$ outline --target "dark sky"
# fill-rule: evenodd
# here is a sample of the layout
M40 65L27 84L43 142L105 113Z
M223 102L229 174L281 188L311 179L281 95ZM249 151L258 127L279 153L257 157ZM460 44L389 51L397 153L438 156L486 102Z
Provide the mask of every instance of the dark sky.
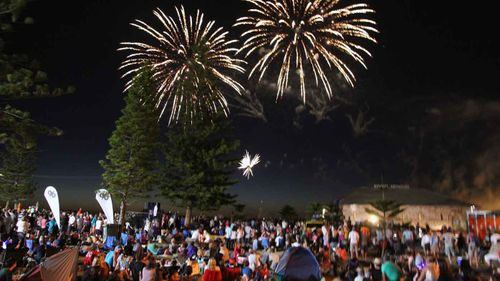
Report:
M143 34L128 25L137 17L149 23L155 22L151 9L158 7L170 15L175 5L182 4L193 13L198 7L210 18L231 31L234 37L239 32L230 28L239 16L243 15L247 6L244 2L235 0L159 1L133 0L121 1L41 0L32 3L27 12L37 20L34 26L20 27L14 38L16 50L30 54L40 60L49 74L51 84L55 86L73 85L78 89L74 95L25 103L19 106L32 110L35 120L62 128L65 133L63 137L42 139L37 180L41 186L53 185L59 190L63 208L72 208L78 206L97 208L97 204L93 198L93 191L99 187L101 170L97 160L103 159L107 149L107 141L123 106L122 91L124 83L117 68L124 56L116 51L120 41L142 40ZM499 74L497 15L486 0L477 1L472 5L463 5L455 1L374 1L369 2L377 11L376 19L381 32L378 45L372 47L374 58L368 60L369 71L355 69L360 82L351 94L370 100L383 100L387 108L396 107L402 102L429 96L445 103L451 93L459 99L494 98L498 92L495 82ZM250 210L255 210L262 199L267 209L273 210L287 203L303 207L313 201L327 201L342 197L353 188L370 182L339 164L345 159L345 147L355 151L375 151L370 158L374 162L392 159L391 141L374 136L366 140L353 139L350 125L345 116L348 108L332 113L332 121L324 121L316 124L308 117L297 119L293 105L286 100L278 104L265 104L269 122L233 116L238 136L241 140L241 155L246 148L252 153L260 153L264 162L255 169L255 176L249 180L236 175L242 182L231 189ZM396 168L383 174L386 181L399 182L403 177ZM384 120L376 125L382 128L404 120ZM373 114L382 114L384 106L379 106ZM37 192L39 198L42 193L41 187ZM274 93L267 93L272 98Z

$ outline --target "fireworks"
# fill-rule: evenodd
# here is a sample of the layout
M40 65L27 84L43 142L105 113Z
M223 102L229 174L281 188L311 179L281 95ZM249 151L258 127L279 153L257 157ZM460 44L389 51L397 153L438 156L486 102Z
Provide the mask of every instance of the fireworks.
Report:
M243 170L243 176L246 176L248 180L250 176L253 176L253 173L252 168L260 162L260 158L259 154L257 154L252 158L247 150L246 153L240 161L239 164L240 165L238 169Z
M243 61L234 58L237 49L232 47L237 40L227 40L227 32L220 28L216 28L213 21L204 24L204 15L198 10L195 17L187 16L183 7L176 8L177 20L170 16L166 16L160 9L156 9L153 13L162 24L163 30L158 30L140 20L135 20L131 25L146 33L153 39L154 43L130 42L123 42L120 49L130 53L119 69L127 69L123 77L131 77L126 86L126 91L134 82L134 77L144 68L149 68L153 72L152 78L157 88L155 95L156 106L161 108L160 118L166 109L170 108L169 124L178 120L180 116L193 119L199 112L214 114L222 111L226 116L228 112L228 104L221 90L221 86L226 86L240 94L243 90L242 85L228 75L228 72L244 72Z
M343 59L348 56L366 68L363 55L371 56L370 52L356 41L366 40L376 42L371 33L378 33L375 21L362 17L375 12L365 4L361 3L339 7L339 0L245 0L255 6L249 10L251 16L239 18L235 25L247 26L248 30L241 36L247 38L239 52L245 52L246 57L263 48L269 49L259 59L250 72L249 77L260 71L259 81L273 62L281 62L277 83L277 99L281 98L288 85L291 68L295 68L295 72L299 78L301 97L304 103L306 102L306 72L313 72L317 86L320 80L329 98L333 97L332 88L327 76L326 65L330 69L336 69L352 87L355 80L353 73Z

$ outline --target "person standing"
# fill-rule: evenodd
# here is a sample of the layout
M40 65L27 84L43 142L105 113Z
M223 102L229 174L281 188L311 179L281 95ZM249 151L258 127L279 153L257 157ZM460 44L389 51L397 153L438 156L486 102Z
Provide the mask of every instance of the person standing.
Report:
M358 249L359 241L360 239L359 234L354 227L353 227L348 236L350 247L350 256L351 258L356 257L354 258L358 259Z
M99 215L100 216L96 219L95 228L95 232L98 237L103 235L103 220L101 216Z
M367 259L368 244L370 240L370 229L366 226L362 226L360 230L361 236L361 254L363 259Z
M231 250L233 249L233 245L231 245L231 240L232 228L229 223L230 222L226 222L225 232L226 246L227 248Z
M431 238L428 232L426 230L421 240L421 245L424 250L424 254L427 255L431 254L430 253L431 247Z
M479 266L478 249L479 245L479 241L474 233L475 232L469 232L467 235L468 254L468 258L471 264L474 264L477 269Z
M439 237L436 231L432 231L430 238L430 247L431 255L435 257L436 257L439 251Z
M20 218L19 219L16 225L19 240L23 240L25 236L29 229L29 223L25 217L24 216Z
M329 228L329 224L327 223L323 225L321 229L322 230L323 238L323 245L321 246L328 247L330 242Z
M455 242L455 238L451 230L451 228L450 226L444 234L443 233L443 238L445 253L448 258L450 265L452 262L452 258L456 257L455 256L454 248Z

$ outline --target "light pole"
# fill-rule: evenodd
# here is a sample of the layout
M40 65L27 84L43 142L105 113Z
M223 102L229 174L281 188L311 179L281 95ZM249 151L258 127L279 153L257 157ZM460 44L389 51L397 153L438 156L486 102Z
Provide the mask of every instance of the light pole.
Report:
M261 218L262 218L262 206L264 201L262 200L260 200L259 212L258 217Z

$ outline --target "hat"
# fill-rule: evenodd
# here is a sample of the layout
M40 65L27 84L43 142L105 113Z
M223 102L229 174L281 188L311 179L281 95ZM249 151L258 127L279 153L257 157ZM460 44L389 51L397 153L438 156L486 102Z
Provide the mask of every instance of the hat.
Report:
M118 245L118 246L115 247L115 251L122 250L122 247Z
M380 266L381 264L381 259L377 257L373 260L374 265Z

